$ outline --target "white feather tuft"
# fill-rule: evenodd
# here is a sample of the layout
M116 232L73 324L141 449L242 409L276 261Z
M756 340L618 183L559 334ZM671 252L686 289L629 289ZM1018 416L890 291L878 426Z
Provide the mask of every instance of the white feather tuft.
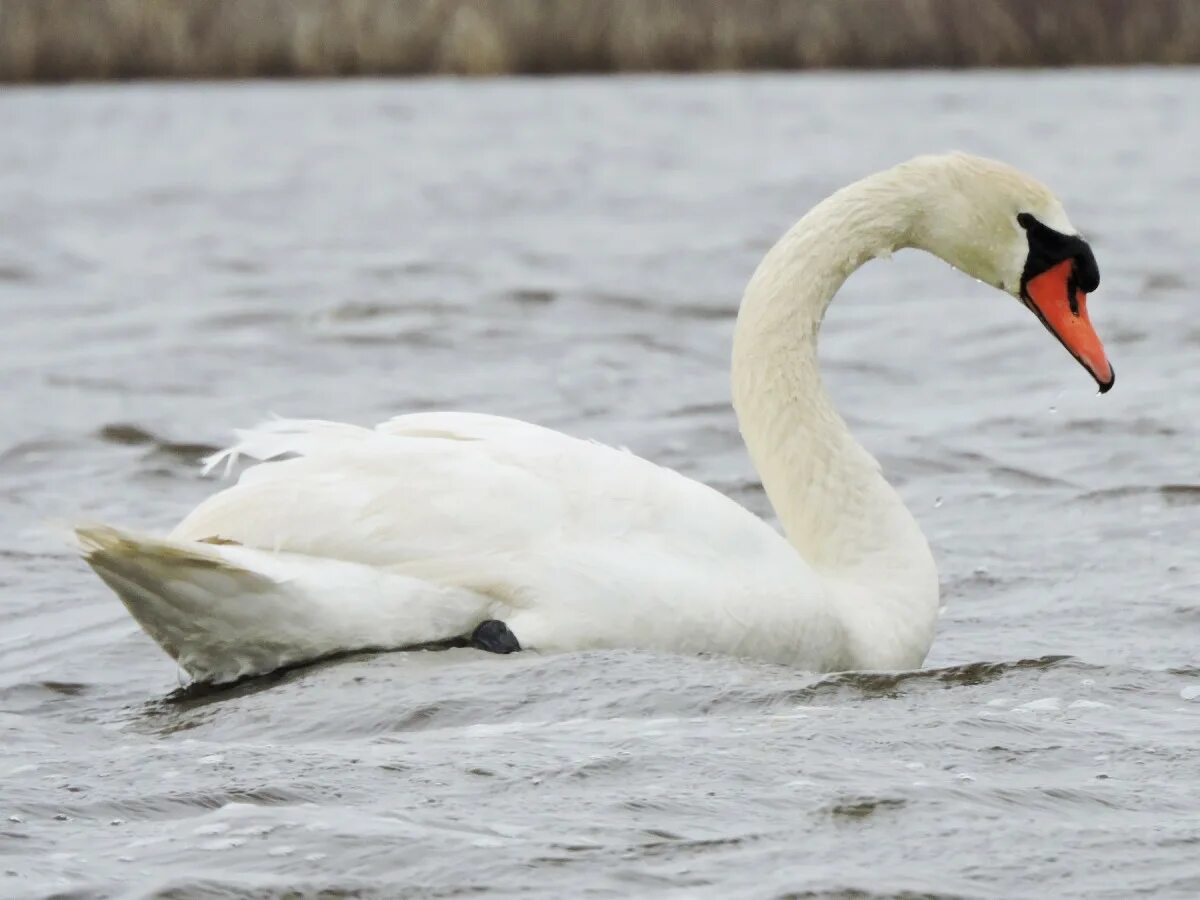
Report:
M240 457L245 456L258 461L265 461L288 455L310 455L321 450L344 447L347 442L355 442L373 438L378 432L358 426L322 420L307 420L274 418L249 429L235 430L236 443L203 459L203 473L207 475L220 464L225 463L225 477L229 475Z

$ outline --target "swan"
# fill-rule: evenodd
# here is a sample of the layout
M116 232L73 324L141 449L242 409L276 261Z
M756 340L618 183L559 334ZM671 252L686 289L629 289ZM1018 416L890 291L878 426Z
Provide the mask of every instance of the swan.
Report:
M818 370L817 337L826 308L845 279L863 263L903 248L919 248L1022 301L1107 392L1115 378L1085 306L1100 279L1094 255L1048 188L1006 164L962 153L919 156L842 188L814 207L771 248L748 282L734 329L731 375L736 420L783 533L710 487L624 451L513 419L455 411L403 415L372 428L314 420L275 420L238 434L237 444L207 459L208 469L246 457L260 462L194 510L165 538L95 523L76 528L84 558L152 638L196 681L222 683L345 651L407 648L456 640L495 652L628 648L680 653L714 652L822 671L917 669L932 643L939 602L937 567L923 534L872 456L856 442L824 391Z

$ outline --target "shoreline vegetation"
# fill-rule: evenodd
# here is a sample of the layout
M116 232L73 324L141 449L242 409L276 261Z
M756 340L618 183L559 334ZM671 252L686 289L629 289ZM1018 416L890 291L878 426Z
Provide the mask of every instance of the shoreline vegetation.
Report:
M836 68L937 68L1200 64L1200 0L173 0L0 0L0 82L130 79L212 79L216 78L540 74Z

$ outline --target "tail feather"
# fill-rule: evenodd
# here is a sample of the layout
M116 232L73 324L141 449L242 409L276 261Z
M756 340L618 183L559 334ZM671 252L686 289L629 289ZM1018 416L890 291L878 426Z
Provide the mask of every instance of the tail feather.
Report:
M193 677L200 681L224 682L343 651L399 648L464 636L488 614L490 598L468 590L440 585L370 566L296 554L264 551L232 544L173 540L139 534L104 525L89 525L75 529L86 561L122 601L141 627Z

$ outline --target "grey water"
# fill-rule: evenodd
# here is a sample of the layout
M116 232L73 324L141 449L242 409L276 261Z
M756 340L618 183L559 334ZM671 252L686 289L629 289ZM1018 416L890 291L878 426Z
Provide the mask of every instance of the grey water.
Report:
M1198 304L1200 72L1138 70L985 74L871 74L74 86L0 91L0 896L89 898L566 896L764 898L1194 897L1200 894L1200 401L1200 308ZM73 553L66 526L79 519L165 529L220 483L199 477L198 458L273 413L371 423L405 411L448 408L509 414L623 446L713 485L770 516L728 406L727 359L737 301L760 256L795 219L837 186L915 154L953 147L1001 157L1049 182L1094 246L1103 279L1089 306L1116 368L1117 386L1107 397L1018 303L912 251L866 266L835 301L822 338L826 379L842 411L916 514L939 559L945 607L925 670L819 676L747 660L616 652L495 657L467 649L353 656L216 691L195 690Z

